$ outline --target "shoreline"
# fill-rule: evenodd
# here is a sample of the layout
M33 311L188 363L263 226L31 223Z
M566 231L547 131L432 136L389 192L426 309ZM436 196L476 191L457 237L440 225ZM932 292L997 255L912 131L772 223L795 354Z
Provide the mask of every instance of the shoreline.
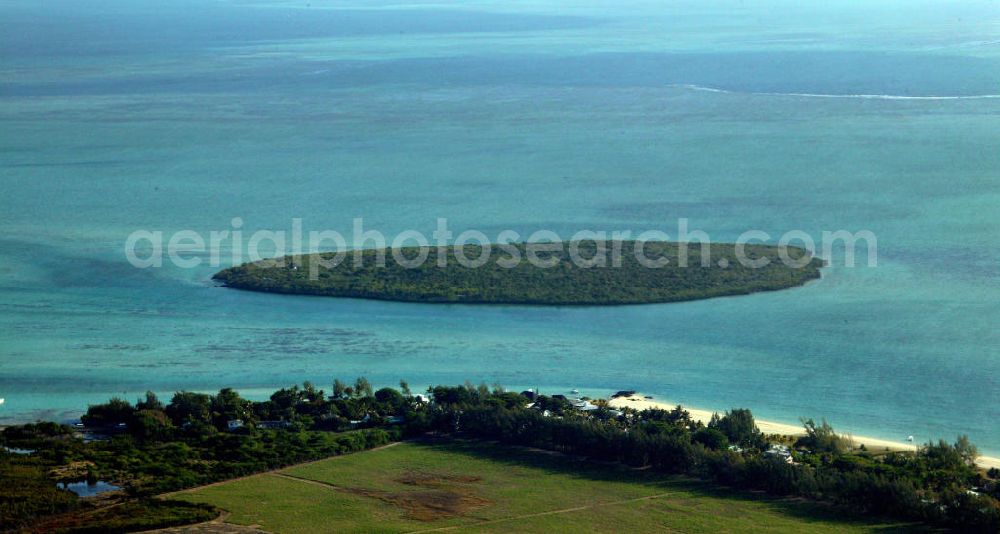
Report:
M640 393L629 396L618 397L609 400L609 406L620 409L625 407L640 410L655 408L659 409L672 410L678 404L661 402L644 398ZM847 433L842 433L850 436L857 446L864 444L869 450L886 449L893 451L913 451L919 444L881 439ZM757 426L765 435L776 434L797 436L805 434L802 426L763 420L754 418ZM691 414L692 419L707 424L714 413L722 413L725 411L717 411L694 408L688 406L680 405ZM979 456L976 463L983 469L1000 468L1000 458L988 456Z
M616 408L626 407L640 410L653 408L671 410L679 404L689 413L694 420L707 424L714 413L722 413L726 410L711 410L696 408L680 403L646 399L642 393L637 393L631 396L611 399L610 395L616 390L581 391L581 395L609 399L609 406ZM0 422L0 430L7 427L30 423L41 420L54 421L64 424L70 423L70 413L75 420L84 412L78 409L50 409L46 410L28 411L36 415L25 417L22 412L19 416L10 416L5 420ZM913 451L919 444L884 439L844 432L842 434L849 435L857 445L863 444L870 449L888 449L892 451ZM755 418L755 423L764 434L774 434L800 436L804 434L801 424L791 424L759 419ZM267 387L250 387L248 388L237 388L245 398L256 400L265 400L273 390ZM1000 469L1000 456L980 455L976 463L984 469L995 468ZM194 392L214 394L216 389L193 389ZM141 396L141 391L126 393L125 396ZM52 418L52 411L60 412L61 418ZM155 392L165 397L170 395L170 391ZM414 387L414 391L423 391L428 386ZM528 387L515 387L510 390L531 389Z

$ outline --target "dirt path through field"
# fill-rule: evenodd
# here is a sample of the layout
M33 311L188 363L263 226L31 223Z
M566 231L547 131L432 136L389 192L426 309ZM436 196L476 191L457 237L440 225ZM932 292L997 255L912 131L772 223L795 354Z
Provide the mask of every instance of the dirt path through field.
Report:
M227 523L224 521L229 517L229 512L224 512L216 518L210 521L188 525L145 531L148 534L267 534L267 532L253 526L244 526Z
M684 492L669 492L630 499L547 511L490 520L473 521L468 524L417 530L407 534L417 534L450 531L467 528L473 528L484 525L501 523L546 516L570 513L611 506L659 499L681 494ZM354 493L352 489L328 483L295 476L280 473L268 473L271 475L320 487L333 491Z
M465 525L460 525L412 531L406 534L418 534L422 533L450 531L467 528L474 528L483 525L501 523L539 517L569 513L611 506L658 499L680 494L682 492L670 492L642 497L611 502L540 512L505 518L501 518L492 520L478 521Z
M269 471L265 471L231 479L224 480L217 482L162 494L156 497L165 499L176 495L194 492L207 488L214 487L256 477L272 474L278 474L286 470L306 466L337 459L355 454L372 452L396 446L405 441L398 441L389 444L349 454L343 454L297 464L293 464Z
M572 513L605 507L659 499L683 493L684 492L669 492L630 499L546 511L489 520L476 520L467 524L416 530L407 534L416 534L451 531L486 525L511 522L538 517ZM160 495L160 499L256 477L271 476L299 482L332 491L358 494L358 489L339 486L329 483L291 475L284 471L291 469L337 459L350 455L341 455L287 466L273 470ZM229 513L225 512L219 517L211 521L187 526L148 531L159 534L194 534L198 533L223 534L258 534L267 532L254 526L243 526L225 523ZM443 510L433 503L429 505L433 512L440 512L441 517L427 517L423 520L432 520L461 515L462 506L455 510ZM403 441L392 443L362 452L371 452L399 445ZM381 495L366 495L367 497L394 502L391 498ZM470 509L489 504L488 502L466 503ZM410 509L409 503L396 503ZM560 454L539 450L538 452L550 454Z

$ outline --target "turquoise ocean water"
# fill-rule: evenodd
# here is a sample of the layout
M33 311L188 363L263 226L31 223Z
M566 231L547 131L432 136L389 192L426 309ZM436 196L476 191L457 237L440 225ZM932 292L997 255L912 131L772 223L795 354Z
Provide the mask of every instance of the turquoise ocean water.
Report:
M0 398L0 423L75 416L86 403L146 391L211 390L230 385L252 395L308 379L320 385L365 374L378 385L479 382L596 394L627 388L703 408L751 407L758 417L794 423L800 416L827 418L838 429L890 439L970 436L985 452L1000 453L1000 97L1000 90L1000 9L993 2L836 2L804 6L797 2L634 2L601 8L589 3L440 2L435 3L100 1L34 3L4 0L0 3ZM213 287L211 266L137 270L124 259L124 241L132 230L226 230L235 216L244 219L243 231L289 229L294 216L308 229L334 229L349 235L353 217L389 235L410 228L430 233L442 216L455 229L575 232L582 229L675 232L678 217L722 242L754 228L778 235L790 230L870 230L878 236L879 264L876 268L831 266L819 282L783 292L678 304L601 308L438 306L254 294Z

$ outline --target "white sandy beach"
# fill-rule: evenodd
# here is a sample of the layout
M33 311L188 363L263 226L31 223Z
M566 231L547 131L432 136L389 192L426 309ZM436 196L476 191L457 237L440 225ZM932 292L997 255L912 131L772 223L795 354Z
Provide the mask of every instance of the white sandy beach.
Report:
M644 398L640 393L629 397L620 397L610 400L609 405L615 408L629 407L638 410L655 408L671 410L678 404L661 402ZM871 450L887 449L894 450L914 450L915 445L907 443L874 438L850 434L856 446L864 445ZM779 423L756 419L756 423L759 429L765 434L800 435L805 434L802 426L798 425ZM682 406L690 413L692 418L703 423L707 424L715 411ZM980 466L987 469L994 467L1000 468L1000 458L980 456L977 462Z

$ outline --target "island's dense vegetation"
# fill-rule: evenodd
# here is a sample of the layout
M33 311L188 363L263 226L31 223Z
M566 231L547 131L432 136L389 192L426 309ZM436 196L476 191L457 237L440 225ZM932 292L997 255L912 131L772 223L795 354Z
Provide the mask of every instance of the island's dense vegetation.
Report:
M0 436L5 449L0 449L0 525L5 529L89 531L107 530L124 531L203 518L212 511L186 504L149 500L153 495L323 457L363 450L406 437L431 433L541 448L599 460L698 477L731 486L827 501L864 512L925 521L969 531L995 532L1000 525L1000 472L981 473L975 465L976 449L962 436L954 443L929 443L915 452L855 450L825 422L804 421L806 434L798 439L761 435L749 410L732 410L703 425L678 406L675 410L612 411L603 400L592 401L598 407L585 412L559 396L547 397L482 386L434 387L424 396L412 395L407 386L374 390L365 379L348 385L336 380L331 396L309 384L280 390L264 402L247 401L228 388L213 396L180 391L166 405L151 394L133 404L121 399L90 407L83 421L90 430L106 434L106 438L85 442L72 427L48 423L5 428ZM80 499L54 486L55 481L92 480L108 480L125 487L117 498L125 503L111 508Z
M494 247L481 267L458 261L457 254L474 261L484 251L479 245L456 247L405 248L394 251L405 261L427 255L419 267L408 268L395 261L392 249L356 251L360 260L355 262L355 253L341 254L339 264L334 253L282 258L239 265L217 273L214 278L233 288L268 292L422 302L564 305L601 305L674 302L781 289L801 285L820 276L821 259L807 257L807 250L786 246L787 257L805 264L798 268L781 260L778 246L746 245L743 260L767 264L756 268L741 264L733 244L713 244L704 251L699 244L683 245L664 242L645 242L639 250L644 261L638 260L635 241L581 242L548 244L559 250L529 252L529 244L506 245L506 250ZM581 266L596 258L603 258L605 265ZM706 254L706 265L702 266L702 253ZM580 251L575 260L570 251ZM684 253L688 261L680 261Z

